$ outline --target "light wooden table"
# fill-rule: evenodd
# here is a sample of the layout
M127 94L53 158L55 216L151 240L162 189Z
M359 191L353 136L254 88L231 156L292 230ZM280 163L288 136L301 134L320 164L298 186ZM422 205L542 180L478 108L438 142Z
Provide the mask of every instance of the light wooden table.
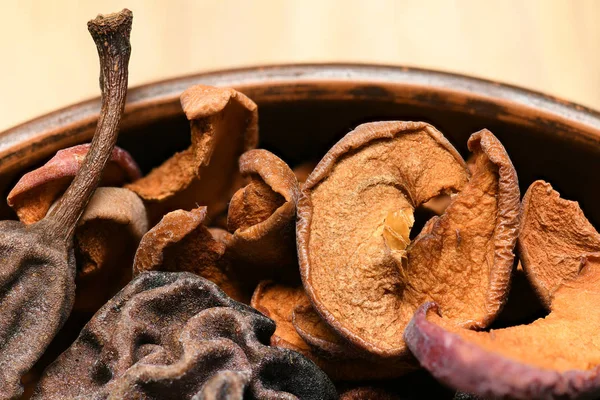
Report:
M128 6L134 13L130 83L134 85L179 75L230 67L291 62L346 61L409 65L458 72L498 80L538 90L595 108L600 110L600 1L586 0L489 1L357 0L203 0L193 1L107 0L100 2L22 0L0 2L3 19L0 29L0 130L52 110L98 94L98 64L94 46L87 32L86 22L100 12L112 12Z

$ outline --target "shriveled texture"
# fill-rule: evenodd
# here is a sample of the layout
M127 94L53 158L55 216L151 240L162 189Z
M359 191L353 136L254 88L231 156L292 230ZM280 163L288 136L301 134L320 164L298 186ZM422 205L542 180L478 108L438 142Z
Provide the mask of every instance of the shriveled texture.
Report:
M530 186L523 199L523 224L519 238L520 257L522 261L524 269L528 274L537 293L546 306L550 305L554 292L562 285L564 280L571 280L578 275L581 264L581 256L586 253L600 252L600 235L589 222L584 215L577 202L561 199L559 193L552 189L551 185L543 181L536 181Z
M145 208L143 203L136 194L127 189L107 187L97 189L80 220L75 232L75 256L77 265L75 309L94 312L121 289L131 278L131 268L136 250L142 237L148 229L148 223Z
M41 220L55 201L69 186L80 167L89 149L90 144L83 144L60 150L43 166L24 175L10 192L7 199L8 203L16 212L21 222L28 225ZM120 186L127 182L131 182L140 178L141 174L139 168L129 153L116 146L105 169L99 186Z
M520 247L530 256L529 265L535 265L536 269L525 270L533 282L552 276L549 281L556 288L549 300L550 314L529 324L484 332L478 332L462 329L437 313L434 304L428 303L420 308L405 333L408 345L424 367L440 380L460 390L486 397L505 397L521 399L538 398L597 398L600 394L600 341L597 336L600 325L600 313L594 307L600 300L600 253L586 253L589 238L599 237L595 230L578 243L566 228L564 239L559 235L555 235L552 252L565 249L565 259L576 256L570 252L575 248L580 248L578 271L573 274L573 266L568 262L558 264L541 250L549 243L545 240L521 242ZM573 221L583 217L576 203L565 204L547 185L536 182L530 188L525 199L531 209L523 215L523 225L542 230L532 236L541 238L546 225L527 220L544 215L550 220ZM534 204L537 209L534 214L531 208ZM569 206L557 208L557 204ZM556 213L566 214L559 217Z
M70 314L74 298L75 286L74 281L76 268L73 252L73 235L76 225L99 182L104 168L111 156L117 137L127 91L128 64L130 52L129 38L133 13L124 9L121 13L98 17L88 23L88 29L96 45L100 60L100 85L102 93L102 109L94 137L88 153L71 184L54 209L41 220L29 226L17 221L0 221L0 256L1 260L0 277L0 398L15 398L23 392L20 379L37 361Z
M241 154L257 145L258 137L258 112L256 104L241 93L229 88L220 88L201 85L196 85L186 90L181 96L181 103L191 128L191 146L182 152L178 153L153 170L146 176L128 186L146 202L153 222L166 213L178 209L190 210L199 206L207 206L211 217L217 215L225 209L228 201L243 182L237 167L237 161Z
M409 122L384 122L361 125L334 146L315 169L305 184L298 209L298 248L304 285L315 308L332 328L360 348L383 357L410 357L401 335L418 305L427 300L437 300L450 317L466 326L486 326L495 317L507 293L518 229L519 195L516 173L503 147L489 131L482 131L472 136L468 145L477 158L477 168L469 181L464 161L442 135L428 124ZM432 218L406 250L395 241L390 241L386 230L390 229L402 237L411 221L408 213L431 198L462 189L441 217Z
M298 275L295 229L296 206L299 195L299 187L296 177L286 163L273 154L265 150L260 149L245 152L240 159L240 171L243 176L251 178L249 184L237 192L230 201L228 216L228 228L232 235L231 240L228 244L228 251L235 260L238 265L244 265L246 270L244 274L247 280L257 281L261 279L292 279Z
M263 281L257 287L252 298L251 305L276 322L277 329L271 338L271 345L297 351L314 361L318 365L335 381L378 379L397 376L402 373L414 369L413 365L402 362L374 362L365 358L335 334L321 319L312 308L303 288L299 286L292 286Z
M74 344L45 371L34 398L113 399L162 399L166 398L189 399L337 399L334 386L322 371L311 362L293 351L268 346L269 338L275 330L275 324L251 308L230 299L212 283L191 273L146 272L136 278L96 314L83 330Z
M133 267L134 275L146 271L183 271L192 272L212 281L230 296L239 301L247 301L249 297L244 289L242 282L233 272L229 260L225 258L226 245L222 242L215 239L206 226L203 225L207 215L206 207L200 207L191 211L178 210L169 213L143 237L136 253Z

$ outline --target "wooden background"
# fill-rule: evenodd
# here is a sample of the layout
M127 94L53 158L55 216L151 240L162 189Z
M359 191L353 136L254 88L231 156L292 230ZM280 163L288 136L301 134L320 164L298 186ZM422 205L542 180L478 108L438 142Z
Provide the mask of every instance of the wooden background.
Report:
M600 110L600 1L590 0L471 0L458 1L385 0L199 0L193 1L143 0L65 1L3 0L0 4L3 22L0 26L0 130L60 107L98 95L98 64L94 46L85 24L99 12L108 13L128 6L134 13L130 82L131 86L179 75L238 66L292 62L346 61L409 65L463 73L510 83L538 90Z

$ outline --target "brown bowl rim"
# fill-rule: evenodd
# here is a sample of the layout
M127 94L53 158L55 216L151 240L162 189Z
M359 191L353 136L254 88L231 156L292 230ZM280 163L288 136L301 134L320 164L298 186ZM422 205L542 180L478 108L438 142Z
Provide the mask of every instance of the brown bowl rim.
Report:
M217 86L230 86L240 90L262 87L265 101L279 101L283 98L294 100L324 100L346 97L388 100L393 101L393 96L404 90L421 104L429 102L437 106L465 107L465 113L496 113L501 118L522 124L544 125L557 130L557 134L570 135L577 141L598 145L600 141L600 112L569 101L521 87L460 74L413 67L370 64L330 63L312 64L289 64L256 66L212 71L176 77L136 86L129 90L123 126L131 126L135 117L150 109L159 110L160 116L180 113L178 99L181 92L190 86L200 83ZM98 116L100 98L96 97L57 110L20 124L0 133L0 173L22 166L27 154L32 152L32 148L43 148L50 141L57 141L56 145L47 148L55 151L60 142L81 141L82 137L70 139L59 136L76 135L91 137L90 127L94 126ZM394 87L391 92L384 89ZM300 87L304 90L294 90Z

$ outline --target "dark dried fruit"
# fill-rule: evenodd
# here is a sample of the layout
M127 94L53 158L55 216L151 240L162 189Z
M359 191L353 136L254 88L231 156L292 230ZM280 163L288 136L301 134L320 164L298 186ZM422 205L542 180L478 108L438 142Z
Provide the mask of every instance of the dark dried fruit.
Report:
M461 328L436 313L436 306L431 303L423 304L405 331L407 344L424 367L443 382L457 389L484 397L524 399L577 398L597 398L600 394L600 346L597 339L600 326L600 313L590 306L600 303L600 254L586 251L600 245L599 236L587 221L576 203L563 200L546 183L536 182L530 188L524 198L523 228L519 238L521 254L527 254L523 261L523 268L532 282L544 282L544 287L554 289L542 292L551 310L550 314L529 324L483 332L476 332ZM573 261L579 259L575 274ZM580 227L582 235L576 232Z
M271 339L271 345L294 350L309 358L325 371L332 380L337 381L375 379L398 376L399 372L409 370L411 366L403 362L374 362L364 358L334 333L313 310L303 288L263 281L258 285L252 298L251 305L258 310L275 321L277 328Z
M205 278L215 283L226 293L235 300L247 302L249 297L241 282L232 270L230 262L225 256L226 246L222 241L215 239L207 227L203 225L207 212L206 207L202 207L189 211L179 210L171 212L164 216L158 224L144 235L141 241L136 254L133 269L135 275L145 271L169 271L173 272L182 271L192 272Z
M75 310L94 312L131 280L131 268L136 250L142 237L148 229L148 223L145 208L142 202L136 194L124 188L104 187L96 190L79 222L75 232L75 256L77 265Z
M268 278L297 277L297 259L295 233L296 207L299 191L298 183L292 171L280 158L265 150L252 150L243 154L240 160L240 171L243 176L250 178L250 182L243 188L237 191L230 202L228 216L228 229L232 234L228 244L228 251L238 265L244 265L246 279L255 281Z
M516 173L502 145L488 130L476 133L469 139L469 147L475 156L474 172L469 180L465 164L456 151L438 131L424 123L400 122L382 122L361 125L335 145L318 165L304 185L298 208L298 248L303 282L312 304L328 325L358 348L385 359L408 359L410 355L402 338L403 331L419 305L428 300L437 301L448 317L465 327L485 327L494 319L506 298L514 259L513 248L517 238L520 204ZM432 218L408 247L414 209L434 197L460 190L442 216Z
M3 295L0 303L0 397L7 398L18 396L23 391L20 382L21 376L29 370L40 356L68 317L73 304L75 288L74 281L76 269L72 248L73 233L77 223L101 178L102 171L110 157L116 141L127 90L128 64L130 52L129 37L133 15L127 9L118 14L99 16L87 25L97 47L101 66L100 83L102 94L102 109L95 135L88 153L73 181L54 209L40 221L28 226L16 221L0 221L0 252L3 262L0 284Z
M190 273L147 272L140 275L99 311L84 329L75 343L46 370L37 391L37 398L84 398L157 399L162 398L193 399L337 399L334 387L325 374L311 362L295 352L268 346L269 338L275 330L275 324L251 308L230 299L211 282Z
M209 217L215 216L225 210L228 201L236 190L241 186L242 180L237 167L237 161L242 153L255 147L258 140L258 113L256 104L241 93L229 88L219 88L201 85L196 85L186 90L181 96L181 104L191 126L191 146L182 152L178 153L153 170L146 176L127 186L141 197L148 207L151 223L159 220L165 213L179 209L190 210L200 205L208 207Z

